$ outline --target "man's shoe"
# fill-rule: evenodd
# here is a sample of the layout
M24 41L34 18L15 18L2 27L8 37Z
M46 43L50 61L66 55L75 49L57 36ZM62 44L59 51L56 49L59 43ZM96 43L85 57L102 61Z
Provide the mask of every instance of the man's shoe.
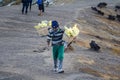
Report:
M54 68L53 71L56 72L58 71L58 68Z
M60 69L59 71L58 69L58 73L64 73L64 70Z

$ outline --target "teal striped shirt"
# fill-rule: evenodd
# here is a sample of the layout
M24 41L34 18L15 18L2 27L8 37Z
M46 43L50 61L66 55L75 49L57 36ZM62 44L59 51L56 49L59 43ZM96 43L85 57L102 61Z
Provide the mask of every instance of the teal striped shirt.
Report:
M63 39L62 41L63 38L64 30L63 30L59 28L57 31L52 30L54 29L49 29L49 32L47 36L47 41L52 41L52 46L57 45L63 45Z

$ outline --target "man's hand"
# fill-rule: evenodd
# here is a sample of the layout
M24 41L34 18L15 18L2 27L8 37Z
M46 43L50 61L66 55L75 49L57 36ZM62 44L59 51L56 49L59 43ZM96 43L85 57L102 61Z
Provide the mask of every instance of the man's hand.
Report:
M50 41L47 41L48 48L50 45Z

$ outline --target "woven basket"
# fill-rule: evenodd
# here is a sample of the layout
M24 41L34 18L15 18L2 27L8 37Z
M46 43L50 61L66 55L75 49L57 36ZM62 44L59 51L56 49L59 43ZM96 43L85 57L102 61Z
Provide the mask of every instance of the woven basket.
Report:
M41 28L37 30L38 34L41 36L46 36L48 33L48 27L43 27L45 28Z

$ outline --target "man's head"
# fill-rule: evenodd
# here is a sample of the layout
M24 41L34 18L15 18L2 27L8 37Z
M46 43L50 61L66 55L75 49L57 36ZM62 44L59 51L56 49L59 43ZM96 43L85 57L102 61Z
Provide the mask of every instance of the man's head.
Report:
M53 30L55 30L59 28L59 25L57 21L52 21L52 26Z

